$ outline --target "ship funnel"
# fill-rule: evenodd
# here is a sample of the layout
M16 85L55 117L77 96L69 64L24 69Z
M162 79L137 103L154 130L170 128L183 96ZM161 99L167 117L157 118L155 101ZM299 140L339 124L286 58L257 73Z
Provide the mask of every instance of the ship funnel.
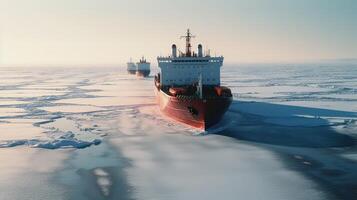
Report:
M172 47L172 57L175 57L173 58L177 57L177 49L175 44L173 44Z
M200 43L198 46L198 57L203 57L203 51L202 46Z

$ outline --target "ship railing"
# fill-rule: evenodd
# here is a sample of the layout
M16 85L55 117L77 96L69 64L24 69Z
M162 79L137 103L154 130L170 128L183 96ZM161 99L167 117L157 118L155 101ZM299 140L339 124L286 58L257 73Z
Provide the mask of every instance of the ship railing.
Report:
M183 61L187 60L194 61L197 59L203 60L211 62L223 62L224 57L223 56L213 57L204 57L206 56L200 57L170 57L172 56L162 57L160 56L156 59L160 62L164 62L179 61Z
M190 100L207 99L217 99L217 97L224 98L229 98L233 96L231 95L225 94L220 96L216 95L203 95L202 98L198 95L194 94L196 95L185 95L179 94L181 95L176 95L177 98L181 100Z

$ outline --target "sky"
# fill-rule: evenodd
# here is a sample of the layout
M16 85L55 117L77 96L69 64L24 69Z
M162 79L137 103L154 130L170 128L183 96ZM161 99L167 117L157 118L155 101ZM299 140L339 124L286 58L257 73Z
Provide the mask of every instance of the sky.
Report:
M224 55L226 63L257 62L300 62L329 59L357 58L357 0L351 0L208 0L202 1L182 0L178 1L168 0L0 0L0 66L32 66L41 65L55 66L122 65L130 59L137 60L144 55L155 65L157 56L170 54L170 46L174 43L180 48L184 50L184 41L179 38L189 27L194 35L193 43L194 49L200 43L214 55Z

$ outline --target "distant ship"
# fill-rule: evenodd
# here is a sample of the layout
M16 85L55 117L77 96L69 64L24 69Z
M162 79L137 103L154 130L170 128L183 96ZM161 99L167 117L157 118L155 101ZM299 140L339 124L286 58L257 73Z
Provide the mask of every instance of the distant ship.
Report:
M147 77L150 73L150 62L147 62L145 58L143 56L138 63L137 61L136 75L142 77Z
M127 64L127 70L129 74L135 74L136 72L136 67L135 63L133 63L131 59L130 60Z
M175 44L172 45L172 55L167 57L157 57L160 72L155 77L155 91L157 99L161 112L167 116L186 124L200 129L205 130L220 121L224 114L228 109L232 101L232 94L230 89L221 85L220 80L220 69L223 64L223 56L219 57L211 57L208 50L204 55L201 43L198 46L198 53L191 52L191 38L193 37L188 28L186 36L181 36L186 39L186 52L181 52L177 57L177 49Z

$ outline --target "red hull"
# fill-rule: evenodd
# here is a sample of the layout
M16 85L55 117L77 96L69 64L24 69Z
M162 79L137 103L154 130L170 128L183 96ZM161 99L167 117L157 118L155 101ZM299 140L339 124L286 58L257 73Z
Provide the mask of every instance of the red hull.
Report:
M150 74L150 70L137 70L136 73L137 76L142 77L146 77Z
M165 114L165 115L178 121L197 128L205 130L220 121L224 114L228 109L232 101L232 97L217 97L205 99L191 98L180 98L168 95L161 90L155 88L158 103L160 107L161 112Z

